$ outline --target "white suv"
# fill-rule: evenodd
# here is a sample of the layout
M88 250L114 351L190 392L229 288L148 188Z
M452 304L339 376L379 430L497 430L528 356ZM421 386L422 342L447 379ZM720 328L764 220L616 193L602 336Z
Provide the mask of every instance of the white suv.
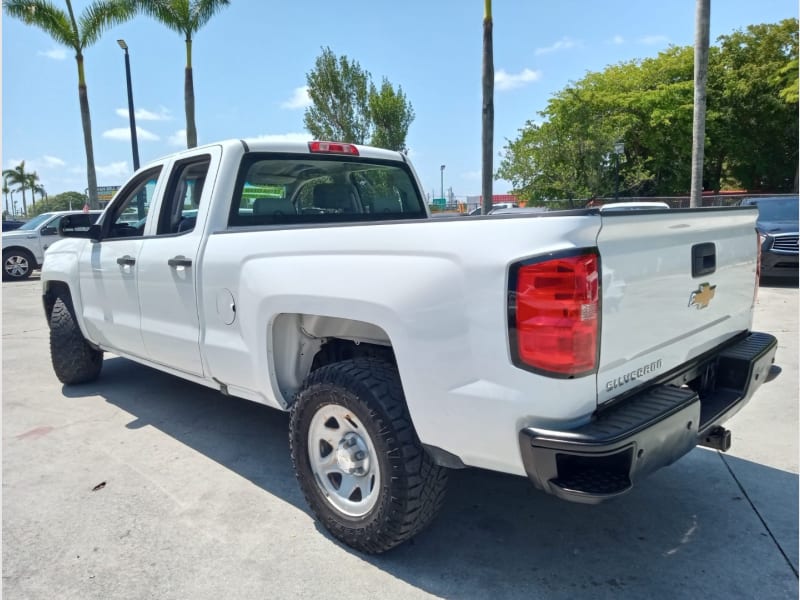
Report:
M45 250L54 242L59 239L58 226L64 215L82 214L82 211L59 211L40 214L33 218L17 229L2 234L3 257L3 280L20 280L27 279L34 269L39 268L43 264ZM89 211L96 221L102 211Z

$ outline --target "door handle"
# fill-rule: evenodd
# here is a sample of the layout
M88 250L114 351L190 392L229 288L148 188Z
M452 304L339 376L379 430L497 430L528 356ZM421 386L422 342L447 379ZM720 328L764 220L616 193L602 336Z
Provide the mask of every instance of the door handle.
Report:
M192 260L182 255L179 255L172 258L168 259L168 265L173 268L184 267L190 267L192 264Z
M118 265L127 266L133 266L136 262L134 258L129 255L124 255L124 256L117 258L116 261Z

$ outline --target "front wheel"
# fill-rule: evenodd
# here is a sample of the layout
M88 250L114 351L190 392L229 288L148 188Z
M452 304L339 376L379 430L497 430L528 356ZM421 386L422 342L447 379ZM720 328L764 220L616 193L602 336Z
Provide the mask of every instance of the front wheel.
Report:
M52 365L57 378L64 384L76 384L94 381L99 376L103 362L103 353L89 345L82 333L76 321L70 300L57 297L50 315L50 344Z
M26 279L30 276L36 265L35 259L31 253L26 250L8 249L3 252L3 280L22 280Z
M295 472L305 497L315 515L334 536L351 547L367 553L382 553L414 536L432 521L442 504L446 485L447 470L436 465L422 447L411 424L396 368L378 359L359 358L331 364L312 372L299 393L292 409L290 443Z

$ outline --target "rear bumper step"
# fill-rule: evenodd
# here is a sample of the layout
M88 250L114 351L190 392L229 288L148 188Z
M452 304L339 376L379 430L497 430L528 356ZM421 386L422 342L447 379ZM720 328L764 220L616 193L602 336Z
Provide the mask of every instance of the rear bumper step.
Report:
M777 340L771 335L755 332L734 344L722 348L699 365L692 363L686 365L686 372L703 371L705 388L697 390L661 384L644 390L597 414L591 422L574 430L558 431L529 427L519 432L519 439L523 461L528 476L537 487L564 499L578 502L595 503L624 494L632 488L635 482L650 473L677 460L699 444L723 450L730 446L730 433L719 426L747 403L756 389L766 380L775 355Z

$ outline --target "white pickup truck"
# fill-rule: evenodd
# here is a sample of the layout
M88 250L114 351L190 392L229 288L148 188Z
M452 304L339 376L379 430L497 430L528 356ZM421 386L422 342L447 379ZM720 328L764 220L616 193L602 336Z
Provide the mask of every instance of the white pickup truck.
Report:
M415 173L405 155L341 142L271 143L235 139L182 152L144 166L117 194L95 226L80 216L62 220L63 239L48 250L42 274L45 313L50 324L52 366L63 384L78 384L99 377L105 350L217 390L291 413L289 441L297 479L313 512L335 537L364 552L380 553L410 538L430 522L442 503L448 469L471 466L528 477L537 488L568 500L593 503L624 494L645 475L678 459L699 444L726 451L731 434L720 425L748 402L758 386L768 378L776 347L774 336L750 331L758 281L756 208L601 212L597 209L431 220Z
M3 261L3 280L20 280L27 279L35 269L39 268L43 262L44 254L48 247L58 239L58 231L61 219L67 215L78 214L82 211L54 211L40 214L34 217L17 229L2 234ZM92 222L98 218L101 211L89 211Z

